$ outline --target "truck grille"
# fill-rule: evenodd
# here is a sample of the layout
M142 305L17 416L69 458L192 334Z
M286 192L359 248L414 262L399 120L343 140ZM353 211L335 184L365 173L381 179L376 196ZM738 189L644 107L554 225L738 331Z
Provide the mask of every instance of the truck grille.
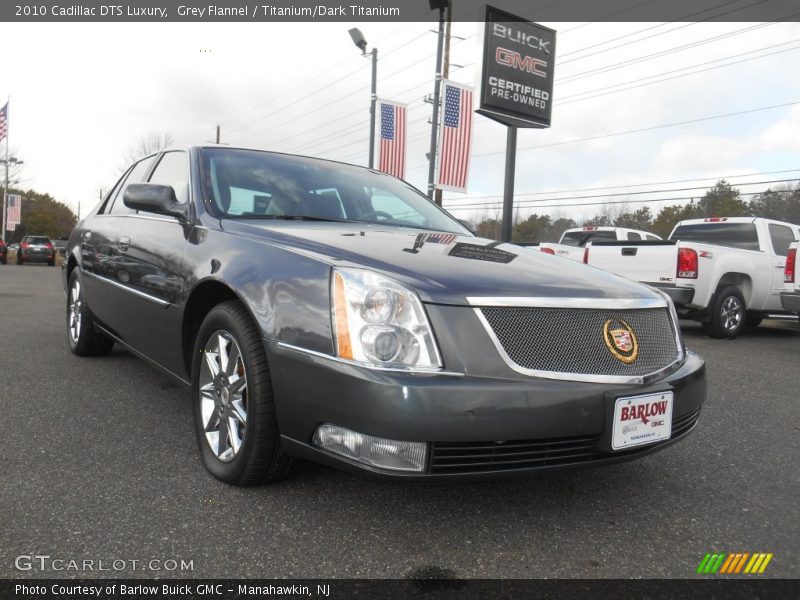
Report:
M485 307L479 309L503 351L510 361L525 370L570 374L610 376L644 376L660 371L675 362L679 353L668 309L660 308L615 310L597 309L506 307ZM639 357L631 364L626 364L613 356L604 342L603 327L608 319L623 319L630 325L638 341Z
M501 442L436 442L432 443L431 474L479 473L497 471L509 471L561 466L593 462L615 457L633 455L652 449L654 445L648 445L621 452L609 453L599 452L596 448L600 436L571 437ZM673 418L671 440L690 432L697 422L700 412L699 408L692 412Z

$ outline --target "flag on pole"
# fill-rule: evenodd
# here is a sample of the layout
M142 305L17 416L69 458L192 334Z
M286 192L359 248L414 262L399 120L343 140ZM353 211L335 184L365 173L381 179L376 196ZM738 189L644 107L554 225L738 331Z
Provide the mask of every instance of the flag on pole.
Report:
M8 129L8 101L5 106L0 110L0 140L5 139Z
M7 222L7 226L9 230L14 229L17 225L21 223L21 208L22 198L18 195L8 194L7 199L8 203Z
M446 190L466 192L471 150L471 135L473 115L473 89L469 86L446 80L442 80L444 104L444 108L440 132L439 163L437 187Z
M407 105L388 101L380 100L380 114L381 118L380 129L380 149L379 170L386 173L402 179L405 175L406 135L406 119Z

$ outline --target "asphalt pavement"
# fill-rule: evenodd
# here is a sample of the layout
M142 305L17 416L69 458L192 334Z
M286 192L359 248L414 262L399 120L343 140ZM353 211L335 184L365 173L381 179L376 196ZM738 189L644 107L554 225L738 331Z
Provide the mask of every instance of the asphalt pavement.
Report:
M602 468L587 468L510 481L438 485L375 482L310 464L286 482L241 490L216 481L203 469L195 443L188 390L163 373L118 347L106 358L77 358L67 350L60 267L0 265L0 401L2 429L0 484L0 577L350 577L454 576L459 577L691 577L706 552L767 552L775 554L763 577L799 577L800 534L800 325L774 321L732 342L706 339L695 324L684 325L686 343L708 360L709 396L697 429L681 443L636 461ZM180 560L193 566L181 572ZM95 571L82 569L90 559ZM48 554L49 559L24 558Z

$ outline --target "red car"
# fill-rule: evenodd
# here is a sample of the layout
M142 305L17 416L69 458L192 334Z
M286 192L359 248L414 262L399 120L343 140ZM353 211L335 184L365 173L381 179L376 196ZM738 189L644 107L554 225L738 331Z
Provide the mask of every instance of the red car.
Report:
M0 263L3 264L7 264L7 255L8 249L1 237L0 240Z
M46 262L50 266L55 266L55 252L51 240L45 236L27 235L21 240L16 259L18 265L22 265L26 262Z

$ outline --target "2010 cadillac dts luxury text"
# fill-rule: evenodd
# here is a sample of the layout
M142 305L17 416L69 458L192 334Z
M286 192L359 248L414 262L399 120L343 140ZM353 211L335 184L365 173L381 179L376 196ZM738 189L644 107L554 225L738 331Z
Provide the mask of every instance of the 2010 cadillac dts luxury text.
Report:
M297 156L212 146L168 151L144 158L128 170L105 199L71 234L64 274L67 335L72 352L82 356L105 354L117 342L190 384L198 444L207 470L225 482L242 485L278 479L287 473L294 456L377 476L401 478L469 478L525 473L543 469L612 462L637 457L681 439L695 427L706 392L704 361L685 349L671 301L660 292L573 261L476 237L407 183L363 168Z

